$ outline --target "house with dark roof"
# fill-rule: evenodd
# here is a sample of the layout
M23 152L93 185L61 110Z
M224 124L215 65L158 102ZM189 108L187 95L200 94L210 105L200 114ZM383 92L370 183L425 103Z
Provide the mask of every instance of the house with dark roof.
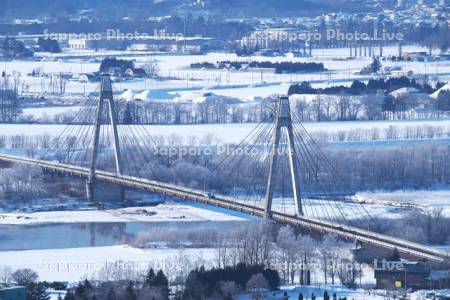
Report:
M384 260L377 263L374 272L376 283L376 288L379 289L393 290L400 289L425 289L429 287L427 279L430 273L430 269L425 263L421 262L397 261L390 261Z
M376 288L389 290L408 289L418 290L419 289L443 289L450 288L450 270L435 270L428 264L424 262L398 261L391 261L383 260L376 263L376 268L374 269L374 273L376 281Z

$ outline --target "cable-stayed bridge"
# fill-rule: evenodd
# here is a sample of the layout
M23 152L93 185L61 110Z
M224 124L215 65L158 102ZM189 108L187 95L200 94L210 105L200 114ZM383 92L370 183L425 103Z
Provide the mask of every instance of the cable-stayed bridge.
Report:
M96 202L99 198L99 186L106 184L117 186L119 197L125 199L125 189L135 189L203 203L249 214L284 224L288 224L323 234L334 234L346 239L388 250L398 249L404 256L439 263L450 263L450 254L430 247L371 231L369 226L376 227L376 221L364 205L355 199L350 184L340 176L335 167L290 109L289 98L281 97L270 106L267 113L262 113L261 122L238 144L229 145L225 154L214 150L208 155L191 155L184 159L170 157L161 149L177 146L168 144L161 145L155 137L157 133L149 132L147 127L137 124L139 116L129 104L116 100L109 74L103 74L97 96L89 98L73 120L58 137L54 138L46 149L39 149L34 157L0 154L0 161L40 166L46 171L66 174L84 178L86 182L86 193L88 201ZM168 166L174 172L165 172Z

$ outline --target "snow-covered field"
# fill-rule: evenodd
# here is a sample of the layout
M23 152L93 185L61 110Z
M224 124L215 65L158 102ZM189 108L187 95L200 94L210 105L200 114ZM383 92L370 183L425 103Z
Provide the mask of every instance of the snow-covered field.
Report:
M376 192L358 193L358 197L368 203L372 203L376 205L383 205L396 206L399 204L410 204L422 209L429 210L438 209L443 208L442 214L450 218L450 190L422 191L406 191L384 192Z
M172 275L176 269L194 268L203 264L207 266L213 263L215 256L215 250L206 248L198 249L140 249L125 245L117 245L117 246L38 250L14 251L0 251L0 266L7 266L13 269L26 268L30 268L36 271L39 275L39 280L52 281L62 281L77 282L81 280L101 277L116 266L122 267L137 273L142 273L146 271L151 267L166 270L171 270ZM187 257L186 266L182 265L185 257Z
M361 289L355 290L348 289L347 287L340 285L333 285L329 284L329 285L296 286L289 286L281 287L281 291L275 292L268 292L264 295L264 299L283 299L284 292L287 292L289 299L298 299L299 294L302 293L304 297L303 299L311 299L313 294L316 296L316 299L323 299L324 292L327 291L328 294L332 299L335 292L339 300L339 297L347 297L347 299L360 300L378 300L387 299L383 296L379 295L372 294L374 293L369 294L369 292ZM241 300L246 300L251 299L251 295L243 294L236 299Z
M217 137L221 142L228 143L239 143L258 125L246 123L247 124L221 124L177 125L145 125L147 132L153 135L160 135L168 137L174 135L184 138L195 136L200 139L210 135ZM308 122L303 124L306 129L310 132L326 131L334 133L342 131L361 130L367 130L375 128L382 130L389 128L391 126L395 126L400 130L410 127L424 126L426 125L443 127L446 132L450 132L450 119L443 119L441 120L416 120L394 121L345 121L323 122ZM0 135L23 135L27 136L38 135L43 135L58 136L66 127L66 125L49 125L27 124L0 124Z
M144 207L132 207L114 210L88 210L66 211L56 211L25 213L4 213L0 212L0 224L8 224L12 225L62 223L112 223L135 222L172 222L215 221L242 221L248 218L242 214L234 213L227 211L218 209L210 210L206 209L199 204L186 205L176 202L171 203L161 204L156 206Z
M49 91L49 79L29 76L32 71L38 69L47 74L52 73L72 73L77 74L98 71L100 63L100 58L110 55L121 55L122 58L135 60L138 67L152 61L158 62L161 77L178 78L161 82L154 80L134 80L115 83L115 88L122 92L125 88L132 91L150 90L158 95L158 90L165 89L172 94L178 93L185 98L193 98L205 88L220 95L237 96L244 99L252 99L256 97L264 97L275 93L286 94L289 83L305 81L309 81L318 86L328 86L340 84L349 85L353 79L368 80L367 76L363 77L354 74L371 63L371 58L367 57L349 60L345 59L349 54L347 49L315 49L312 57L267 57L255 56L243 58L234 54L222 53L209 53L205 55L163 55L159 53L151 53L75 51L54 55L52 59L47 59L40 61L15 61L5 62L4 68L7 73L15 72L21 74L21 79L27 84L29 92L35 94L44 94ZM195 70L189 68L190 63L226 61L224 60L257 61L267 61L322 62L329 71L316 73L294 74L262 74L258 72L231 71L223 70ZM416 74L426 74L444 81L450 79L450 62L445 61L427 62L393 62L385 61L382 67L388 67L392 66L401 67L403 72L412 71ZM73 78L66 83L66 94L82 95L94 90L99 83L83 83ZM398 48L393 46L383 48L386 55L398 53ZM424 49L416 46L405 46L403 51L424 51ZM239 88L235 85L244 85Z
M37 119L41 119L50 118L54 117L56 115L66 113L75 113L79 111L81 107L77 106L58 106L56 107L43 107L29 108L25 108L22 110L24 116L32 116Z

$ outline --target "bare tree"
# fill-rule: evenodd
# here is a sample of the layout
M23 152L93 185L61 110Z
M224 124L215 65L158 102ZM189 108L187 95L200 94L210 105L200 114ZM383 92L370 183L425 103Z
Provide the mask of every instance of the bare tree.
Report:
M0 267L0 283L5 284L9 284L13 279L12 275L13 273L13 269L7 266L2 266L4 267Z
M158 62L155 60L154 60L147 62L143 67L143 68L146 73L148 77L153 78L158 78L160 70Z
M252 276L247 283L246 288L247 286L247 290L251 293L252 299L257 300L262 299L263 291L264 291L269 288L269 285L267 281L264 276L260 273L252 275Z
M16 282L19 285L26 286L37 281L38 277L38 274L34 271L30 269L26 268L24 269L19 269L12 273L11 277L15 283Z

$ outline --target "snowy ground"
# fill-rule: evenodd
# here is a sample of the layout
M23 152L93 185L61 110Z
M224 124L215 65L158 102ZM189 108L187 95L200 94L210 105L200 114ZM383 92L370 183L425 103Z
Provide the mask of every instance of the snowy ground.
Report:
M160 135L168 137L174 135L185 138L194 136L201 139L209 135L216 136L221 142L232 143L238 143L244 139L256 126L256 124L204 124L194 125L145 125L148 132L153 135ZM440 120L416 120L394 121L359 121L307 122L302 125L310 132L314 132L323 131L331 133L336 133L341 131L362 130L368 130L374 128L382 130L389 128L389 126L396 126L399 131L408 127L414 127L427 125L443 127L446 132L450 132L450 119L444 119ZM0 134L5 135L22 135L29 136L46 134L52 136L58 136L66 127L66 125L11 124L0 124Z
M241 214L222 211L218 209L212 210L208 210L201 207L201 205L187 205L176 202L171 203L161 204L156 206L144 207L133 207L114 210L89 210L67 211L56 211L25 213L0 213L0 224L18 225L29 224L69 223L112 223L135 222L168 222L172 221L179 222L210 221L242 221L248 218Z
M63 281L76 282L80 280L95 278L103 275L108 269L112 269L115 265L139 273L145 272L150 266L165 270L171 269L173 275L173 270L181 269L190 267L194 268L203 264L210 265L214 262L215 249L140 249L125 245L118 245L116 246L59 249L15 251L0 251L0 266L7 266L13 269L24 268L30 268L36 271L39 275L39 280L54 281ZM182 265L184 256L189 258L186 262L187 266Z
M109 55L118 55L126 59L136 59L136 66L141 66L151 61L157 61L163 77L177 78L177 80L158 81L152 80L135 80L116 83L115 87L120 91L126 90L137 91L150 89L154 93L158 94L160 90L165 90L174 95L178 93L185 98L193 98L205 88L221 95L237 96L244 99L253 99L257 97L264 97L275 93L286 94L289 83L305 81L311 81L314 86L349 85L353 79L368 80L371 76L361 76L354 74L371 63L371 58L367 57L349 60L345 59L349 54L348 49L318 49L313 51L313 57L266 57L256 56L241 58L234 54L220 53L210 53L206 55L168 55L160 54L105 51L96 52L90 51L76 51L53 55L52 59L44 59L40 61L17 61L5 62L3 68L7 73L14 72L18 73L29 88L28 92L36 95L50 92L50 78L32 77L28 75L35 69L40 69L45 73L72 73L76 74L97 71L102 57ZM191 63L225 61L223 60L258 61L269 61L322 62L329 71L317 73L293 74L262 74L258 72L229 71L225 70L196 70L188 68ZM428 62L393 62L385 61L382 67L395 66L401 67L403 72L412 71L416 74L426 74L433 78L438 78L442 81L448 80L450 76L450 62L446 61ZM95 89L98 83L82 83L74 79L68 81L66 85L66 93L73 95L83 95ZM398 53L398 48L394 46L383 48L386 55ZM403 51L420 51L425 49L415 46L405 46ZM237 89L235 85L243 85Z
M399 204L404 204L414 206L423 209L430 210L442 207L444 216L450 217L450 190L438 190L436 191L405 191L383 192L366 192L357 194L358 198L372 204L378 205L399 206Z
M305 299L310 299L313 294L315 295L317 300L323 299L324 292L327 291L331 299L333 298L333 293L336 293L337 297L346 297L350 300L364 300L366 299L371 300L386 299L380 295L369 294L369 292L364 290L350 290L344 286L338 285L313 285L311 286L282 287L281 291L275 292L268 292L264 294L264 299L270 300L271 299L283 299L284 292L288 292L289 299L298 299L299 294L302 293ZM252 299L250 294L242 294L236 299L243 300Z
M32 116L37 119L42 119L51 118L55 116L55 115L62 114L75 113L79 111L80 110L80 106L57 106L55 107L45 107L29 108L25 108L22 110L24 116Z

